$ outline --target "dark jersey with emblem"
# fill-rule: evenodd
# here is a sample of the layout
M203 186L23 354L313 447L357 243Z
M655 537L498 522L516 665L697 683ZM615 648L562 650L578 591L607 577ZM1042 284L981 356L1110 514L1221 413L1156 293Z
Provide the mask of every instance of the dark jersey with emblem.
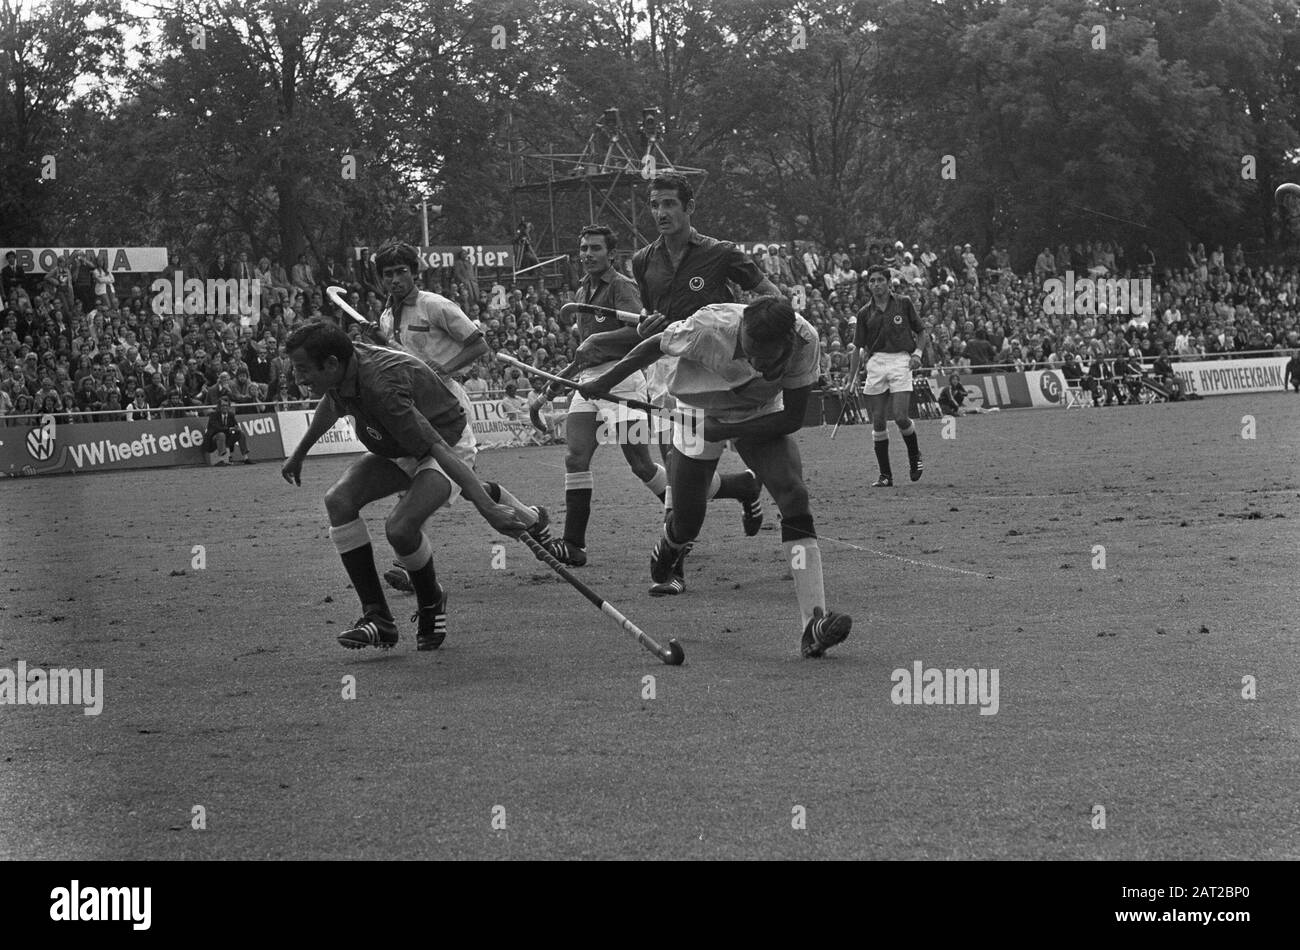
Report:
M339 415L353 415L358 439L373 453L388 458L412 457L419 459L427 456L438 439L453 446L462 438L467 420L459 400L437 373L416 357L398 350L357 342L342 381L326 393Z
M580 343L599 333L601 339L590 345L596 347L593 357L603 363L620 360L641 341L634 327L624 323L613 315L578 312L577 325ZM593 282L591 275L584 276L576 294L576 302L636 313L641 312L641 300L635 282L610 267Z
M585 275L576 293L576 302L636 313L641 312L641 299L636 283L619 272L611 266L599 277L593 281L591 275ZM626 325L612 315L580 312L577 320L579 342L594 334L620 329Z
M632 261L633 273L644 305L649 311L663 313L674 322L685 319L705 305L735 302L726 281L733 281L746 291L753 290L764 278L758 267L731 242L700 235L693 227L683 255L675 270L662 236L635 254Z
M877 353L910 353L914 351L924 327L910 298L890 293L884 311L877 309L874 300L858 312L854 340L855 346L866 348L869 355Z

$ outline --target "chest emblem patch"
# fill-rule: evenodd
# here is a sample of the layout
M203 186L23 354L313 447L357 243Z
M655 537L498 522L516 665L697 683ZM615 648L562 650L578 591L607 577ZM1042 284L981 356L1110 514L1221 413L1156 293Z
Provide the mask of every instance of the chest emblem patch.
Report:
M698 292L704 288L704 278L697 276L690 279L688 285L693 292Z
M901 325L903 322L903 318L901 314L897 314L893 317L893 321L895 325Z
M370 426L366 426L366 430L370 437L378 441L382 441L382 434L374 428Z

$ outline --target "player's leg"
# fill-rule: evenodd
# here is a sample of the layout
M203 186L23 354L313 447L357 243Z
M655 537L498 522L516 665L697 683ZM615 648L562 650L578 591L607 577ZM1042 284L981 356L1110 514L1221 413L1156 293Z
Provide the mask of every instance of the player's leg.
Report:
M586 545L586 529L589 522L594 483L590 467L597 445L597 431L600 415L595 410L568 414L566 423L565 492L565 522L563 538L550 540L546 545L548 551L562 563L572 566L583 566L587 562Z
M248 437L241 429L237 428L232 433L232 440L239 449L242 455L243 464L252 464L248 444Z
M339 635L339 643L349 647L375 646L392 647L398 640L398 633L380 583L368 530L360 514L365 505L403 490L411 482L409 477L394 461L369 453L356 460L343 475L325 494L325 505L330 526L329 533L362 606L363 616L353 627Z
M913 421L910 416L911 391L891 391L890 404L890 414L905 442L908 454L910 480L915 481L922 477L923 463L920 451L917 432Z
M781 514L782 540L794 581L801 620L801 649L804 657L817 657L849 635L852 621L848 615L828 611L826 607L821 555L813 520L807 488L803 479L801 458L796 441L788 435L771 439L737 439L734 444L744 460L759 476L771 494Z
M887 428L888 418L887 414L890 401L888 390L877 394L866 394L867 406L871 421L873 445L879 469L879 477L872 487L892 487L892 472L889 456L889 442Z
M702 443L709 448L690 458L675 444L669 468L670 489L673 505L661 530L661 536L651 555L651 576L654 583L649 592L655 596L681 594L685 589L684 563L704 523L708 502L708 490L723 447L723 443Z
M412 620L417 622L417 649L423 651L437 649L446 637L446 591L436 580L431 541L421 528L432 515L459 494L458 488L436 463L429 460L416 469L409 488L389 515L385 525L386 534L400 564L407 572L417 598L417 608Z

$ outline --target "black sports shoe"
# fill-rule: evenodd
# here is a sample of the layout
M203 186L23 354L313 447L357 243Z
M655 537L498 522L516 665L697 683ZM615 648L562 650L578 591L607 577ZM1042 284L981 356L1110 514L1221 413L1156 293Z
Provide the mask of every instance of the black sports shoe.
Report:
M445 641L447 616L446 612L447 602L447 593L444 587L439 583L439 598L436 604L418 608L411 620L418 623L417 632L417 651L435 651Z
M652 580L658 584L667 582L671 576L675 573L680 561L693 545L689 542L677 549L670 547L666 537L661 536L652 551L650 570Z
M551 539L543 545L549 554L562 564L574 567L581 567L585 565L588 559L585 549L565 539Z
M893 487L893 483L892 476L888 476L881 474L878 479L870 486L874 488Z
M350 649L357 649L373 645L382 649L390 649L398 643L400 636L392 617L371 612L357 620L352 628L340 633L337 638L340 645Z
M910 459L910 470L909 472L910 480L914 482L920 479L923 473L923 462L919 451L915 458Z
M826 650L846 639L851 629L851 617L833 612L823 614L822 608L814 608L814 615L806 627L802 636L801 651L804 658L817 658L822 656Z
M666 538L661 537L652 552L651 565L651 577L654 583L649 593L656 596L681 594L685 589L684 573L684 560L693 547L693 542L686 542L675 551L669 546Z
M742 525L745 535L751 537L756 535L762 527L764 515L761 499L762 485L751 471L751 478L754 488L752 498L742 499Z
M383 578L392 588L400 592L408 594L414 593L414 587L410 579L409 573L398 563L394 562L393 567L384 573Z
M549 512L544 506L538 505L532 509L537 513L538 519L532 526L527 529L527 533L539 543L545 545L552 539L549 530Z

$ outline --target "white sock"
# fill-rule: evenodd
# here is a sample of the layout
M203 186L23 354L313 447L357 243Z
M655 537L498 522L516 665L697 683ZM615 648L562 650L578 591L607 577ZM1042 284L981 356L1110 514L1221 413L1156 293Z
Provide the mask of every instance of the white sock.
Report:
M643 482L651 492L657 496L662 493L666 492L668 484L667 473L663 466L655 463L655 474L649 479Z
M818 540L814 538L802 538L784 543L794 582L802 621L801 629L805 628L813 616L813 608L819 608L825 613L825 599L821 557Z

